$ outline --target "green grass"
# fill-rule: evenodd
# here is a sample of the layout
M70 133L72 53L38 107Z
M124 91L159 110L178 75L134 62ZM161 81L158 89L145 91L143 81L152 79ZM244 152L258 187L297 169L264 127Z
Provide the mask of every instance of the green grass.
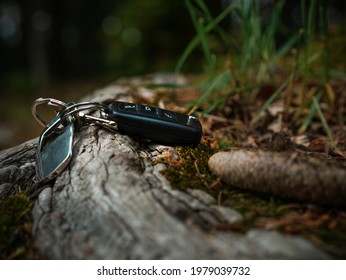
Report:
M317 113L327 134L331 138L330 131L318 103L327 99L332 108L330 97L330 80L334 78L344 78L345 74L337 68L333 68L329 61L330 49L327 15L327 4L323 1L314 0L308 1L300 0L302 29L292 30L281 22L285 0L273 1L273 8L269 22L265 24L257 6L258 1L252 0L247 1L241 0L237 5L230 5L222 10L218 15L213 16L203 0L185 0L186 6L196 33L186 47L176 65L176 72L183 72L183 66L192 54L198 50L203 52L202 67L204 71L204 81L196 86L203 92L201 97L190 105L191 112L198 110L205 114L223 106L225 99L237 93L242 93L245 100L252 101L261 87L267 84L273 84L278 90L266 101L258 111L262 111L280 97L290 101L293 86L299 83L300 89L300 106L295 115L295 119L301 117L303 110L309 108ZM226 30L219 25L229 16L236 16L239 21L239 30ZM317 87L312 96L308 95L312 92L307 86L310 81L319 81L324 87ZM300 131L309 127L312 118L310 114L301 123L302 127ZM277 70L284 65L285 77L277 78ZM280 34L285 36L286 41L277 46L277 38Z

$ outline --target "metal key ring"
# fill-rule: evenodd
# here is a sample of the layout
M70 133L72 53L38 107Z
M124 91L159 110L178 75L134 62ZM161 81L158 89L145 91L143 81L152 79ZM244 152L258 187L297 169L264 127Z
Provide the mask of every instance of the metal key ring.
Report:
M77 129L82 125L88 123L97 124L102 126L111 130L117 129L117 122L108 119L108 115L109 107L105 104L97 102L80 102L82 103L77 103L69 106L59 113L60 117L63 121L75 122ZM98 108L100 111L100 116L98 117L89 114L93 112L84 113L83 111L92 110L97 110Z
M67 103L61 101L53 98L37 98L33 103L31 110L31 112L36 121L42 125L43 127L47 126L48 122L44 121L38 114L37 111L37 107L44 104L60 108L60 110L64 110L69 107Z
M99 109L103 111L104 111L108 110L108 106L104 104L97 102L82 102L80 103L73 104L69 106L68 106L61 111L60 114L62 119L65 119L67 116L72 115L73 115L82 111L89 110L93 110Z
M71 121L71 119L78 122L76 124L81 124L80 119L84 117L85 116L90 116L85 114L81 114L82 111L95 110L100 109L101 111L101 115L104 116L106 111L109 108L106 105L98 102L83 102L79 103L73 104L64 109L60 112L60 116L62 120L67 120Z

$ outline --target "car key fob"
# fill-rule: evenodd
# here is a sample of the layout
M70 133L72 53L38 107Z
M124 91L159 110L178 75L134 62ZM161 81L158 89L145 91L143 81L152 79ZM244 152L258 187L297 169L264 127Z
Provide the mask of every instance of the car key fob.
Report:
M119 130L125 133L139 136L164 145L168 145L172 146L177 145L196 145L200 143L202 132L202 127L197 117L187 115L167 110L145 105L141 105L132 103L116 101L116 102L109 104L108 119L116 122Z

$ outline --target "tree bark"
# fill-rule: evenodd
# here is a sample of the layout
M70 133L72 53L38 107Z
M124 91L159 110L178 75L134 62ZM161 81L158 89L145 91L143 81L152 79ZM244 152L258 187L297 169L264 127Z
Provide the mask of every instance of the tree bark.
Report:
M221 229L220 225L231 224L241 220L243 216L232 208L218 206L210 195L200 190L180 191L172 188L160 171L166 167L162 164L155 164L153 157L166 149L173 148L149 144L123 134L111 132L96 126L88 126L80 129L75 135L72 161L54 182L43 187L36 184L31 185L31 193L37 196L32 212L33 220L33 228L32 233L36 247L42 258L61 259L289 259L328 259L329 256L301 237L290 237L274 232L255 229L243 234ZM35 151L37 138L22 145L0 152L0 166L1 198L10 195L15 186L29 184L34 177L35 167ZM82 100L105 102L113 100L131 100L131 90L144 82L135 79L117 83L96 91ZM149 80L166 83L169 76L159 79L156 75Z

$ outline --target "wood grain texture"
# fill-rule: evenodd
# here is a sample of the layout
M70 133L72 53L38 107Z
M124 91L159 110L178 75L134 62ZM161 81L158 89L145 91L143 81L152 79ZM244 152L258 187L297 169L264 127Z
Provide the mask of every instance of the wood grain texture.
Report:
M34 139L24 143L20 145L6 150L0 151L0 201L13 194L17 192L19 188L24 188L28 185L32 185L32 180L35 173L35 159L37 144L38 139Z
M330 257L303 238L286 236L273 232L261 230L250 230L246 235L220 229L219 224L231 224L242 219L241 214L230 208L216 205L215 200L206 193L199 190L189 190L185 192L174 189L159 171L165 168L162 164L154 164L151 158L165 147L146 144L128 136L108 131L96 126L87 126L76 133L73 150L73 157L68 167L54 182L45 186L32 185L39 191L33 210L33 228L32 232L36 247L42 258L57 259L326 259ZM32 181L35 155L35 140L26 144L0 153L1 166L2 193L6 193L23 172L27 174L26 180ZM83 99L103 102L117 99L130 100L131 82L121 82L99 90ZM138 80L134 80L134 85L138 85Z

